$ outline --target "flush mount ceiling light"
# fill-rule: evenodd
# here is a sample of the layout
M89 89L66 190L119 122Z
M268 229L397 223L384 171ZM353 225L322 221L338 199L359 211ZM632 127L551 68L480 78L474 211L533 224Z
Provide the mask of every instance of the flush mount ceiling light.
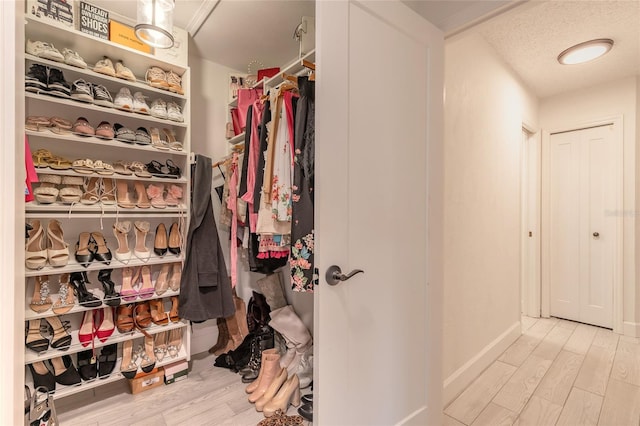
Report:
M563 51L557 58L558 62L565 65L579 64L591 61L607 53L612 47L614 42L610 39L595 39L575 45Z
M135 27L135 33L138 39L144 43L157 48L171 48L174 43L172 32L173 30L173 12L175 4L174 0L137 0L137 23Z

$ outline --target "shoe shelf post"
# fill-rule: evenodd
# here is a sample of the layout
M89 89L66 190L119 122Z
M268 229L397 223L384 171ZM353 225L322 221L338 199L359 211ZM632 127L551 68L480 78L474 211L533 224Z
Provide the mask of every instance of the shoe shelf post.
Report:
M68 28L62 28L25 14L25 131L39 182L33 185L35 200L25 204L26 227L25 236L25 383L33 389L35 384L47 384L56 399L128 377L136 371L190 359L190 323L178 317L177 303L190 205L190 67L165 61L151 55Z

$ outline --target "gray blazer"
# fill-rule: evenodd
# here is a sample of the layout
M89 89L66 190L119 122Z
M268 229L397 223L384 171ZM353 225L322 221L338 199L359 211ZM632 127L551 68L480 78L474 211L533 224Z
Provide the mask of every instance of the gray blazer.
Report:
M181 289L179 299L179 317L196 322L201 322L205 320L232 316L235 312L235 306L233 301L231 285L221 247L213 213L211 196L212 172L212 160L206 156L196 155L196 161L192 169L192 182L191 213L185 252L185 261L181 279Z

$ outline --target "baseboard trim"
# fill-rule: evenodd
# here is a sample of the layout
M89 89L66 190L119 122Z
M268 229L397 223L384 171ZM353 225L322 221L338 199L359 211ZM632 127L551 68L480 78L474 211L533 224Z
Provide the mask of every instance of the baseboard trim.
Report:
M477 354L444 380L443 387L443 403L445 408L454 399L476 378L510 346L521 334L521 324L519 320L511 326Z
M640 324L638 323L625 321L623 324L623 334L624 336L635 337L639 337L640 335Z

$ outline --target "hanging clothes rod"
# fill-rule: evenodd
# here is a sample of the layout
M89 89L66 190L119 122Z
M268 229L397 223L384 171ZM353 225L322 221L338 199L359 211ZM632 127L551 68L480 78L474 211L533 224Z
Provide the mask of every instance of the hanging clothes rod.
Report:
M212 164L212 168L215 168L219 166L232 159L234 153L240 154L239 155L244 153L244 145L237 145L232 148L233 152L214 163Z

